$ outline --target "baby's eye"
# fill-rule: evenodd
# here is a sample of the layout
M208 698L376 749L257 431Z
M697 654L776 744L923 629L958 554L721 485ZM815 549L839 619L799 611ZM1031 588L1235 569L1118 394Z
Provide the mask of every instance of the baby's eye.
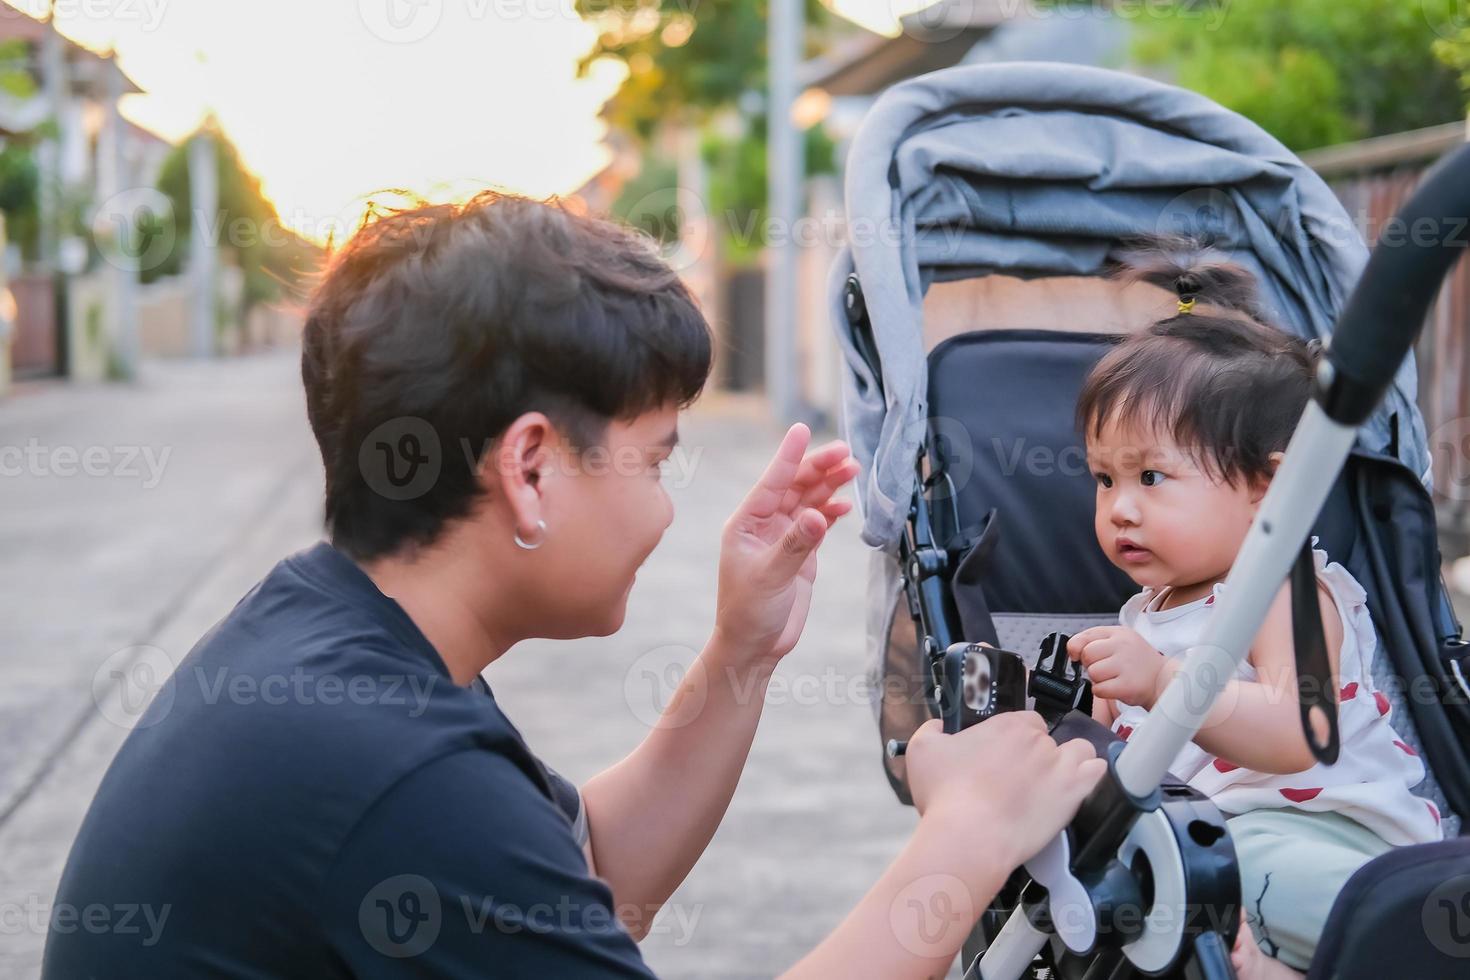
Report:
M1162 483L1166 478L1164 474L1155 470L1144 470L1141 474L1140 478L1143 486L1156 486Z
M1112 479L1108 474L1102 473L1096 473L1095 476L1099 485L1106 489L1111 488L1113 484Z

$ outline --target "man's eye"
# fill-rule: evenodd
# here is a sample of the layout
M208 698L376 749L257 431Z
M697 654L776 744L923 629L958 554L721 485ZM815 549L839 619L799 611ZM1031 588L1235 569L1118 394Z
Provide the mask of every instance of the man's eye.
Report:
M1162 483L1166 478L1164 474L1155 470L1144 470L1141 475L1141 481L1144 486L1156 486Z
M1112 479L1109 475L1102 473L1098 473L1094 475L1099 485L1106 489L1112 487Z

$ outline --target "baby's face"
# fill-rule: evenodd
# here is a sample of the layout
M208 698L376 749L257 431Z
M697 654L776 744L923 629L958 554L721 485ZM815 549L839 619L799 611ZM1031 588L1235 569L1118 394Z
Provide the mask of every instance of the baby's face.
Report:
M1179 446L1167 435L1145 432L1108 420L1098 437L1087 441L1088 462L1096 484L1095 532L1104 552L1140 586L1189 586L1220 578L1229 570L1253 518L1264 487L1253 488L1237 476L1236 487L1211 475L1200 454Z

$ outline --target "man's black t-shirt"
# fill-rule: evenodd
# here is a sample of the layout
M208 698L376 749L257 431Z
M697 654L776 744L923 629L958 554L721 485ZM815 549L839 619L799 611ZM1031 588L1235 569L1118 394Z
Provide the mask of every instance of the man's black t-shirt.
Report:
M610 889L590 874L572 828L579 803L574 789L539 763L485 688L459 687L414 622L347 557L324 542L282 561L191 651L140 719L106 774L74 844L53 910L42 976L48 979L200 977L649 977L636 946L614 916Z

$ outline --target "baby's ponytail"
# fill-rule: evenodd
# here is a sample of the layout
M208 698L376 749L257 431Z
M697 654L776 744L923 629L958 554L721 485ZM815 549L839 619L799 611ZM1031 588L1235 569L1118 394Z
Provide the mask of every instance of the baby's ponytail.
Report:
M1261 301L1255 278L1248 270L1230 260L1216 250L1189 239L1179 238L1162 238L1135 242L1123 251L1115 277L1124 283L1143 282L1168 290L1177 296L1179 304L1178 316L1194 313L1197 305L1213 307L1218 312L1242 316L1263 325L1269 321Z

